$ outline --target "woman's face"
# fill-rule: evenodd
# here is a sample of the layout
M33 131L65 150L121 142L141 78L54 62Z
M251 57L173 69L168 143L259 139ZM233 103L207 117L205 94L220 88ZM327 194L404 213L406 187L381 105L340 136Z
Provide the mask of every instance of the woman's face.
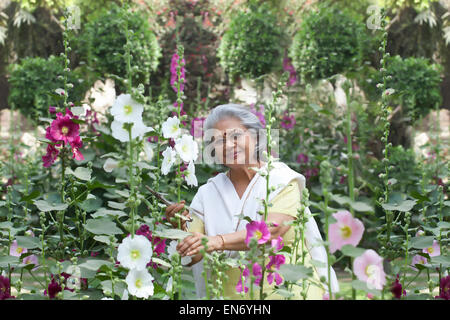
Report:
M216 161L226 166L231 168L245 165L256 164L256 154L255 150L256 144L256 134L252 134L241 122L239 119L233 117L229 117L216 123L215 128L214 126L215 131L213 135L213 145L215 152Z

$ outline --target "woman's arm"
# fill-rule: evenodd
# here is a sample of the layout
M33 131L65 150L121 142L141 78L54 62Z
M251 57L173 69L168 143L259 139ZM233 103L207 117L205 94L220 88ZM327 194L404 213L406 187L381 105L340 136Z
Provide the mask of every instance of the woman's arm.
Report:
M244 251L249 249L245 242L247 231L245 230L241 230L233 233L224 234L220 236L206 236L208 239L208 252L220 250ZM198 254L202 248L201 240L205 235L198 233L194 233L194 235L187 237L177 245L177 250L181 256L193 256L193 260L190 265L194 264L201 260L201 254ZM277 224L277 226L269 227L269 231L271 232L271 240L284 235L289 230L290 226L288 225L284 225L284 222L293 220L295 217L280 213L269 213L267 221L268 223L272 222ZM195 263L194 260L198 260Z

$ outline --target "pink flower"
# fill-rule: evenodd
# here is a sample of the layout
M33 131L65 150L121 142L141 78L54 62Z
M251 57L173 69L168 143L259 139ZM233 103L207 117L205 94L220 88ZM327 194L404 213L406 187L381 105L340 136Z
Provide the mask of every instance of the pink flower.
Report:
M190 134L195 138L199 138L203 137L203 129L204 123L206 119L205 117L196 117L191 120L191 125Z
M364 225L359 219L353 218L352 214L348 211L339 211L333 214L333 216L337 221L337 222L329 225L328 231L330 242L330 252L333 253L337 250L339 250L345 245L349 244L355 246L357 246L361 239L364 231Z
M440 256L440 248L439 243L435 240L433 240L433 243L431 247L425 248L424 247L423 252L429 254L430 257Z
M35 271L34 270L38 269L39 264L38 259L36 255L29 255L23 259L23 263L29 265L27 264L32 264L36 266L31 270Z
M309 160L308 156L306 154L300 153L297 157L296 161L299 163L304 163L306 164Z
M284 114L280 123L281 127L285 128L283 129L289 130L293 128L295 126L296 122L295 117L292 113L292 115L289 115L287 109L284 113Z
M427 258L424 257L420 255L415 255L412 259L412 263L411 261L412 267L413 269L417 270L417 268L413 267L417 264L426 264L427 262Z
M281 284L283 280L282 278L276 271L280 269L280 266L284 264L285 262L285 256L281 254L273 256L270 256L270 260L266 267L269 272L268 273L267 279L269 284L272 284L273 281L275 276L275 281L277 285Z
M284 246L283 239L280 235L277 239L273 239L271 242L271 245L274 250L274 252L276 252L280 251L283 247Z
M250 270L246 265L244 269L244 270L236 286L236 290L239 294L243 291L248 292L249 287L247 286L249 277L250 277ZM252 267L253 271L252 269L253 276L255 276L254 284L258 285L259 286L262 279L262 266L255 262ZM244 278L244 283L242 283L242 275Z
M295 69L291 62L291 60L287 55L287 50L285 50L285 55L283 61L283 70L289 72L290 75L287 84L287 86L291 86L295 84L297 80L297 74Z
M51 276L51 281L48 286L48 288L44 291L44 295L47 295L47 292L50 299L54 299L58 293L62 291L62 287L60 285L55 279L53 273Z
M50 127L50 133L54 140L58 141L62 141L66 144L74 140L79 134L79 125L73 122L70 110L65 116L62 116L62 113L57 113L57 119L53 120Z
M385 273L383 269L383 258L378 255L374 250L368 249L360 256L354 259L353 268L355 274L360 281L366 282L369 288L373 288L381 290L386 282L386 277Z
M47 154L43 156L42 155L43 165L45 167L50 167L56 160L59 154L59 150L52 144L48 144L47 147Z
M74 159L79 161L84 160L84 157L79 150L82 146L83 145L80 137L78 136L76 136L70 143L72 149L73 157Z
M15 240L11 243L10 250L10 256L14 256L19 257L23 254L28 252L29 251L25 248L19 246L16 240Z
M49 113L51 114L55 114L57 110L56 111L56 107L52 106L49 106Z
M246 225L246 227L247 233L245 242L248 247L249 244L251 239L254 238L256 239L258 244L263 244L270 240L271 234L265 222L263 221L252 221L252 222Z
M4 277L0 275L0 300L4 300L12 298L16 298L15 297L10 295L11 291L9 278L5 277Z

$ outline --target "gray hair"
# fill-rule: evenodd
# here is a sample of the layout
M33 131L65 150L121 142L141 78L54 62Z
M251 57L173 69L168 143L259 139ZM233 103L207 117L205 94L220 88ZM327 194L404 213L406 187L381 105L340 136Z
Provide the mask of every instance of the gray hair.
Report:
M227 118L235 118L241 121L242 125L248 130L255 135L257 141L255 149L255 153L257 157L257 159L266 161L266 160L262 153L266 148L267 140L266 131L258 117L254 114L246 107L242 105L238 104L223 104L225 105L220 105L213 108L204 123L204 130L208 130L213 129L217 122Z

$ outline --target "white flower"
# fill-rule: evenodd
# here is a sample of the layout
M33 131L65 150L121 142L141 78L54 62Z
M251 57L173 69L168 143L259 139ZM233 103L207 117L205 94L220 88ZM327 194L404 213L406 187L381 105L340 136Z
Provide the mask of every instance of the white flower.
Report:
M194 161L190 161L187 170L184 171L186 183L190 186L197 186L198 184L197 177L196 179L195 172L195 166L193 162Z
M108 158L105 162L103 168L106 172L111 172L118 167L119 162L111 158Z
M162 152L163 157L163 161L161 167L161 171L163 175L167 175L170 170L171 166L175 163L176 159L176 154L175 150L171 147L167 147L163 153Z
M147 298L152 295L154 291L154 287L152 281L154 278L146 269L142 270L131 269L125 280L128 286L129 293L139 298Z
M175 141L175 149L178 153L179 154L181 159L185 162L195 161L197 159L199 150L198 151L198 146L196 142L191 135L184 134L183 136Z
M122 142L128 142L129 140L129 134L127 130L123 128L124 123L116 120L114 120L111 124L111 126L112 136L116 139ZM134 122L132 127L131 129L131 133L132 139L134 139L138 137L141 137L147 132L155 130L151 127L148 127L143 123L141 118L141 120Z
M167 251L169 256L170 261L171 260L173 255L177 252L176 248L178 244L178 241L171 241L169 246L168 247ZM181 257L181 264L183 265L185 265L189 264L192 260L193 259L189 256L183 256L185 257Z
M59 96L60 95L64 96L65 94L65 93L64 89L58 88L55 90L55 94L56 92Z
M114 119L120 122L133 123L141 121L142 123L142 118L143 106L137 102L133 100L130 94L120 94L117 98L114 104L111 109L111 113L114 117Z
M164 138L177 138L181 133L180 124L180 120L175 116L167 119L162 125L162 130Z
M347 100L345 91L340 87L337 87L335 91L334 90L334 94L337 106L344 108L348 107L347 106Z
M146 268L147 263L149 263L151 259L153 251L152 250L152 246L149 240L145 236L141 235L135 235L132 239L131 236L125 238L118 248L118 253L117 258L121 265L129 269L133 269L142 270Z

